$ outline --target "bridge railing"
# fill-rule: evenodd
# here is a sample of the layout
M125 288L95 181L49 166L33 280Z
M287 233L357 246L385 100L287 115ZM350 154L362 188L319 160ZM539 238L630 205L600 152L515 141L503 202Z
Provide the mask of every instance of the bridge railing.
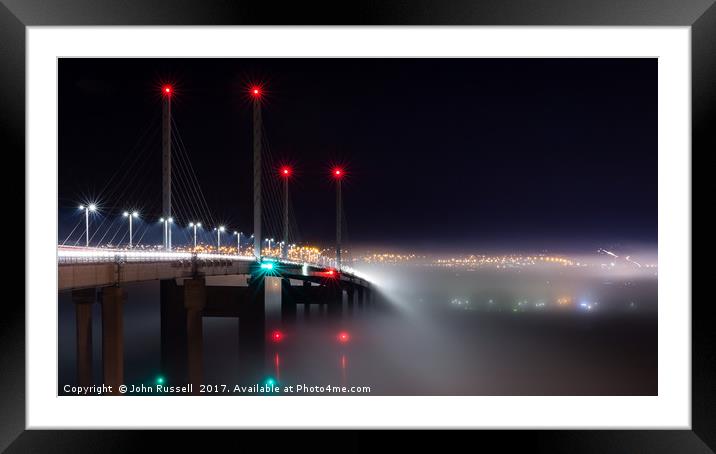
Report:
M119 263L191 262L195 260L207 262L212 261L233 262L237 261L250 262L257 261L254 256L208 253L197 253L177 251L142 251L95 248L59 247L57 253L58 265ZM280 263L318 268L335 268L335 261L328 259L322 260L318 263L299 261L277 257L264 257L268 259L275 260ZM365 279L357 270L345 265L341 267L341 272Z
M98 248L76 248L60 247L57 253L58 264L104 263L125 262L155 262L190 261L195 259L205 261L238 261L253 262L257 260L254 256L230 254L198 253L179 251L148 251L144 250L138 251L120 249ZM307 262L297 262L290 260L282 260L278 257L266 257L283 263L302 264ZM326 266L325 264L307 263L311 266Z

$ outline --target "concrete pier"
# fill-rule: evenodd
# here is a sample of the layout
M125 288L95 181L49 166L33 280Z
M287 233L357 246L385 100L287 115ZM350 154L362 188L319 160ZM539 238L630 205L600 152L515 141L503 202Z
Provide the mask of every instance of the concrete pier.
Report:
M93 288L89 289L76 290L72 292L72 299L75 308L76 322L76 356L77 384L81 386L89 386L93 384L92 363L93 365L92 338L92 312L93 304L96 299L96 290Z
M335 284L330 285L326 287L326 299L327 313L329 317L334 318L340 317L342 315L343 305L343 291L341 287Z
M295 321L297 311L296 296L289 279L281 279L281 316L283 321L290 322Z
M357 305L359 310L362 310L365 302L365 291L363 287L358 287L357 290Z
M347 299L346 304L346 311L348 315L352 314L354 310L355 300L356 294L355 287L351 286L346 289L346 295Z
M180 385L186 383L188 379L187 370L188 343L187 338L187 313L184 303L184 290L176 284L175 279L160 280L160 308L161 368L165 381L169 385Z
M254 274L249 280L247 299L239 317L239 365L241 372L241 378L248 383L253 381L262 379L265 372L263 367L257 370L256 366L264 363L266 337L265 314L265 277L261 274Z
M103 383L112 387L111 395L120 395L118 388L124 382L123 315L123 306L125 298L125 293L123 289L119 287L104 287L102 291L102 349Z
M193 384L193 388L194 394L199 394L199 390L200 386L203 382L203 331L202 312L206 305L206 287L204 278L193 278L184 281L184 306L186 310L187 359L188 381Z

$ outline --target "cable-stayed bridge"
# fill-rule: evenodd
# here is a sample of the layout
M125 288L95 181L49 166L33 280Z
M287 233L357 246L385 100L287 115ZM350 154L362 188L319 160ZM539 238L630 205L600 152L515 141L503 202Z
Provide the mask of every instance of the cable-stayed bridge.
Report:
M261 85L248 89L253 111L253 233L245 234L217 222L210 209L172 113L173 85L162 85L161 127L149 126L142 138L161 131L161 198L152 195L144 184L151 152L129 153L119 170L106 182L99 201L88 200L78 207L82 217L58 246L58 292L72 292L76 318L77 381L79 385L92 385L92 304L101 304L103 384L112 387L111 394L116 394L124 379L124 328L123 303L126 298L126 284L158 280L160 288L162 368L169 382L202 384L202 316L236 317L241 322L242 345L262 354L265 342L280 337L283 324L295 318L299 304L308 312L313 304L333 315L351 312L354 304L361 307L375 299L370 281L342 263L344 220L341 182L346 172L339 166L330 170L336 186L336 234L334 248L321 250L299 246L296 220L291 211L289 184L293 169L286 165L277 167L263 129ZM119 204L152 206L151 200L161 199L161 209L121 209ZM145 237L155 235L161 230L161 244L151 244ZM267 230L278 236L279 240L264 235Z

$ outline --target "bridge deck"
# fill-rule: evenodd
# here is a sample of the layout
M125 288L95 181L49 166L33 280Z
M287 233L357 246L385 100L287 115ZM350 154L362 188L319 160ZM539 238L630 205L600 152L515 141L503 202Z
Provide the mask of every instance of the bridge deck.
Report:
M263 258L272 263L272 269L262 269L258 260L250 256L245 256L214 254L194 254L186 252L153 252L98 249L58 249L58 290L62 291L118 285L135 282L170 279L188 278L194 276L246 275L258 272L300 280L318 282L324 281L329 277L334 277L343 283L369 287L369 282L351 270L338 271L320 265L288 261L275 258Z

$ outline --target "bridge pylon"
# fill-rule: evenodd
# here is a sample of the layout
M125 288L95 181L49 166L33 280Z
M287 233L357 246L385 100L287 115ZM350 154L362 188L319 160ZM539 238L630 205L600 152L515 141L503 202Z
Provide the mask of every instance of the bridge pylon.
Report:
M173 89L171 85L164 85L162 89L163 100L162 107L162 216L164 224L164 247L167 251L171 250L171 228L172 210L171 189L172 185L171 164L172 160L171 137L171 97L173 93Z

